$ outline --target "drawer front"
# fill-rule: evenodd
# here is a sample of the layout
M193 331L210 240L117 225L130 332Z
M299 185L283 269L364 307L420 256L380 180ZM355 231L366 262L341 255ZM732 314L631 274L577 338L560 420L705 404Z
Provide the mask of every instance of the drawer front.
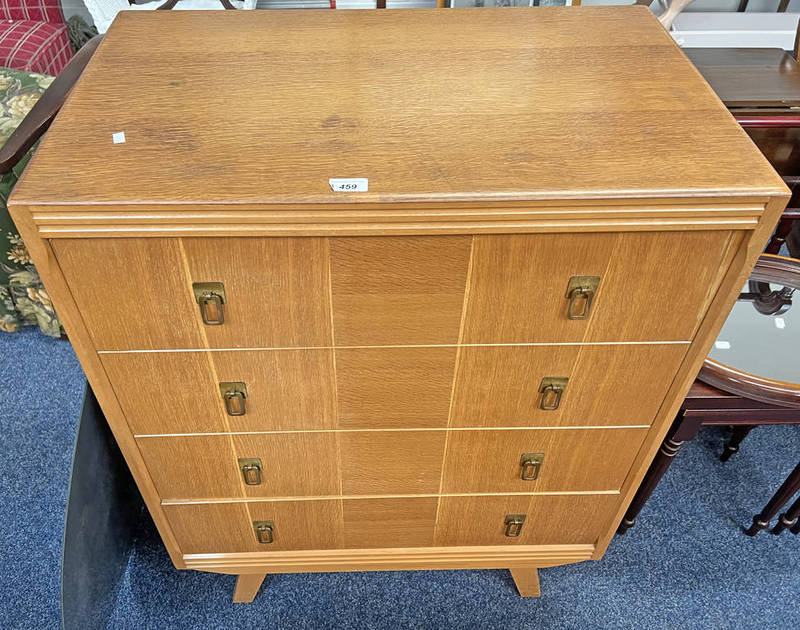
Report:
M53 249L98 350L213 348L258 348L450 344L555 342L666 341L690 339L726 268L728 258L740 237L725 231L405 237L314 238L54 239ZM223 324L204 324L192 285L213 282L224 285ZM571 285L572 278L595 278L596 290L581 281ZM587 315L584 319L569 319L570 303L573 316Z
M289 551L287 550L398 548L484 545L593 544L608 527L619 501L618 495L548 495L544 496L485 496L463 497L278 501L165 505L164 510L183 554ZM518 536L509 536L506 522L508 515L525 515ZM259 539L255 524L271 528L269 534Z
M439 497L420 497L416 498L353 499L342 500L344 548L421 547L433 546Z
M561 430L521 430L453 431L449 433L442 485L442 493L578 491L607 491L619 489L647 433L647 429L565 429Z
M165 499L194 499L260 497L416 494L436 494L439 489L446 436L444 431L402 431L398 432L332 432L206 435L173 437L139 438L138 445L161 497ZM260 466L258 483L246 484L242 467L253 464Z
M685 343L672 345L628 345L464 347L460 349L458 368L455 382L450 427L464 427L648 425L653 421L688 347ZM567 378L557 401L547 389L546 379Z
M160 494L165 499L198 499L256 497L280 497L438 494L440 490L453 493L565 491L614 491L620 486L646 433L647 429L558 429L548 430L389 431L203 435L175 437L140 438L137 443ZM540 466L523 463L525 454L540 454L544 459Z
M634 345L462 347L458 353L455 347L308 349L248 351L125 353L100 355L134 435L289 430L439 428L458 427L602 426L646 425L651 422L686 351L687 345ZM555 409L542 410L542 382L553 377L568 379ZM241 383L247 392L243 408L227 409L220 383Z

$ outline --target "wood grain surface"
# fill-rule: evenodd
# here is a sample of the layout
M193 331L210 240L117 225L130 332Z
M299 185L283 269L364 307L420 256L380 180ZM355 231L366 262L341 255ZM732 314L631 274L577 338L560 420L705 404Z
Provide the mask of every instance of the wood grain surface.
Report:
M525 497L513 496L469 497L442 497L436 529L435 544L446 546L495 544L504 545L543 545L557 543L566 544L594 543L600 532L605 531L614 508L619 503L619 497L615 495L563 496L564 495ZM514 538L505 537L504 518L509 514L526 514L526 519L519 536Z
M577 491L599 491L618 490L648 430L639 429L453 431L448 433L447 450L442 478L442 493ZM526 481L521 479L520 459L523 453L544 453L544 460L536 480Z
M336 350L336 373L339 428L396 428L447 427L456 361L457 347L352 348Z
M337 428L336 417L332 350L326 349L291 349L283 350L227 352L175 352L104 354L100 355L134 434L155 434L317 429ZM219 382L242 382L246 384L245 416L227 416L219 389Z
M304 238L269 239L257 238L213 239L181 239L189 282L185 290L192 299L191 282L223 282L226 291L225 322L222 326L203 326L198 307L193 310L210 347L245 347L318 346L330 345L331 338L328 296L329 291L328 276L327 244L324 239Z
M652 14L645 7L504 8L406 11L134 12L119 15L37 152L35 163L14 191L18 203L133 203L193 204L298 203L353 205L364 202L528 200L533 198L654 196L783 190L781 182ZM331 177L368 177L367 193L335 193L327 183ZM238 124L221 123L220 113L236 107ZM226 55L206 55L209 36ZM111 135L124 130L127 142L114 145ZM81 146L74 144L75 129L81 129Z
M687 340L691 339L700 317L720 280L719 271L726 254L738 244L740 235L722 231L702 232L523 235L515 236L476 236L463 339L463 343L491 343ZM569 320L566 316L569 301L564 297L571 276L600 276L600 283L588 320Z
M647 427L618 429L482 430L300 432L259 434L251 433L140 438L137 442L162 497L167 501L231 499L246 497L309 497L375 495L435 495L440 493L470 493L570 491L605 492L618 490L647 432ZM545 462L536 481L521 481L520 456L528 452L544 452ZM238 458L259 458L262 464L260 485L244 485Z
M788 196L788 190L654 17L644 9L600 7L358 12L317 11L121 13L18 184L9 205L176 566L250 575L297 570L490 567L536 568L600 557ZM223 282L226 292L224 325L205 326L191 287L194 282ZM587 320L567 319L567 283L577 275L599 276L599 287ZM554 412L538 409L539 384L546 375L570 378L560 406ZM226 415L218 384L243 381L248 387L245 416ZM523 452L546 453L539 480L519 479ZM330 177L368 177L369 191L343 194L330 189ZM238 458L260 458L263 483L245 486ZM275 542L259 544L252 522L273 521ZM519 537L507 537L504 522L508 514L527 515ZM241 597L255 591L255 578L242 582ZM209 37L227 54L207 55ZM535 592L535 580L527 573L522 591ZM233 106L236 118L219 123ZM126 143L110 141L124 130Z
M274 501L243 503L218 503L163 506L167 517L186 554L221 554L251 552L277 552L287 550L366 549L475 545L511 545L590 544L606 526L620 497L614 495L577 496L544 496L444 497L437 517L434 499L426 498L317 500L309 501ZM505 536L503 524L506 514L527 514L520 537L510 538ZM275 541L269 544L257 543L252 521L274 521Z
M453 237L342 238L331 239L331 276L334 325L337 345L452 344L457 342L471 248L471 238L467 236Z
M324 347L339 346L421 345L553 342L689 341L721 278L724 261L736 251L742 232L712 231L482 236L372 237L320 239L71 239L53 240L61 268L75 288L76 299L85 313L96 344L103 350L147 350L158 349ZM225 323L218 326L203 325L191 283L214 281L226 285ZM588 320L568 320L566 290L571 276L599 276L600 282ZM115 259L100 267L95 261L108 257Z
M510 571L516 587L521 597L539 597L541 593L538 571L536 568L512 568Z
M684 344L646 345L497 346L461 347L450 418L450 427L476 426L493 427L524 426L556 426L649 425L669 385L669 379L680 364L688 346ZM557 410L542 410L540 388L543 377L565 377L569 379Z

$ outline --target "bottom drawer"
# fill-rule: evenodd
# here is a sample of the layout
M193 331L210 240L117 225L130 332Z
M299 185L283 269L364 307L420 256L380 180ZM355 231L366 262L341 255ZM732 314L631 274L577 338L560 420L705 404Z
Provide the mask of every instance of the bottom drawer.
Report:
M165 505L164 510L183 554L224 553L326 549L504 545L592 544L607 530L620 498L617 494L602 495L497 495L362 499L355 498L290 501L270 501ZM262 531L262 537L272 542L260 542L254 523L269 524L270 531ZM525 516L521 524L506 524L511 515Z

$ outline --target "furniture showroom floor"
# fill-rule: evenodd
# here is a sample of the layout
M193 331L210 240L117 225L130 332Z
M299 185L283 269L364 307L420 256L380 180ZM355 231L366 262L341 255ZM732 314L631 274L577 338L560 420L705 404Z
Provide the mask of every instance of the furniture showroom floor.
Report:
M800 618L797 596L800 591L800 537L763 533L752 539L740 533L796 463L800 449L800 427L788 426L756 428L726 465L718 461L725 432L717 428L702 428L699 438L685 447L629 533L615 539L603 561L541 570L542 598L522 599L517 594L508 571L469 571L275 575L250 606L230 603L234 577L174 571L148 516L141 519L137 541L116 605L110 628L509 628L772 628L796 626ZM68 343L31 332L0 334L0 432L0 602L0 628L59 628L60 550L71 457L84 384L82 372Z

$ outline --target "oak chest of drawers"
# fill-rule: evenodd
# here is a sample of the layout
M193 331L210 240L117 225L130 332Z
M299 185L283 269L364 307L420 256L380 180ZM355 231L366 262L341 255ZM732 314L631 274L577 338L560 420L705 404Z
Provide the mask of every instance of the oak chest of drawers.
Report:
M239 574L235 600L249 601L270 572L478 568L511 568L522 595L538 594L537 568L601 557L644 472L787 198L784 186L649 11L629 8L503 9L476 10L143 13L120 14L37 153L12 199L12 211L176 567Z

